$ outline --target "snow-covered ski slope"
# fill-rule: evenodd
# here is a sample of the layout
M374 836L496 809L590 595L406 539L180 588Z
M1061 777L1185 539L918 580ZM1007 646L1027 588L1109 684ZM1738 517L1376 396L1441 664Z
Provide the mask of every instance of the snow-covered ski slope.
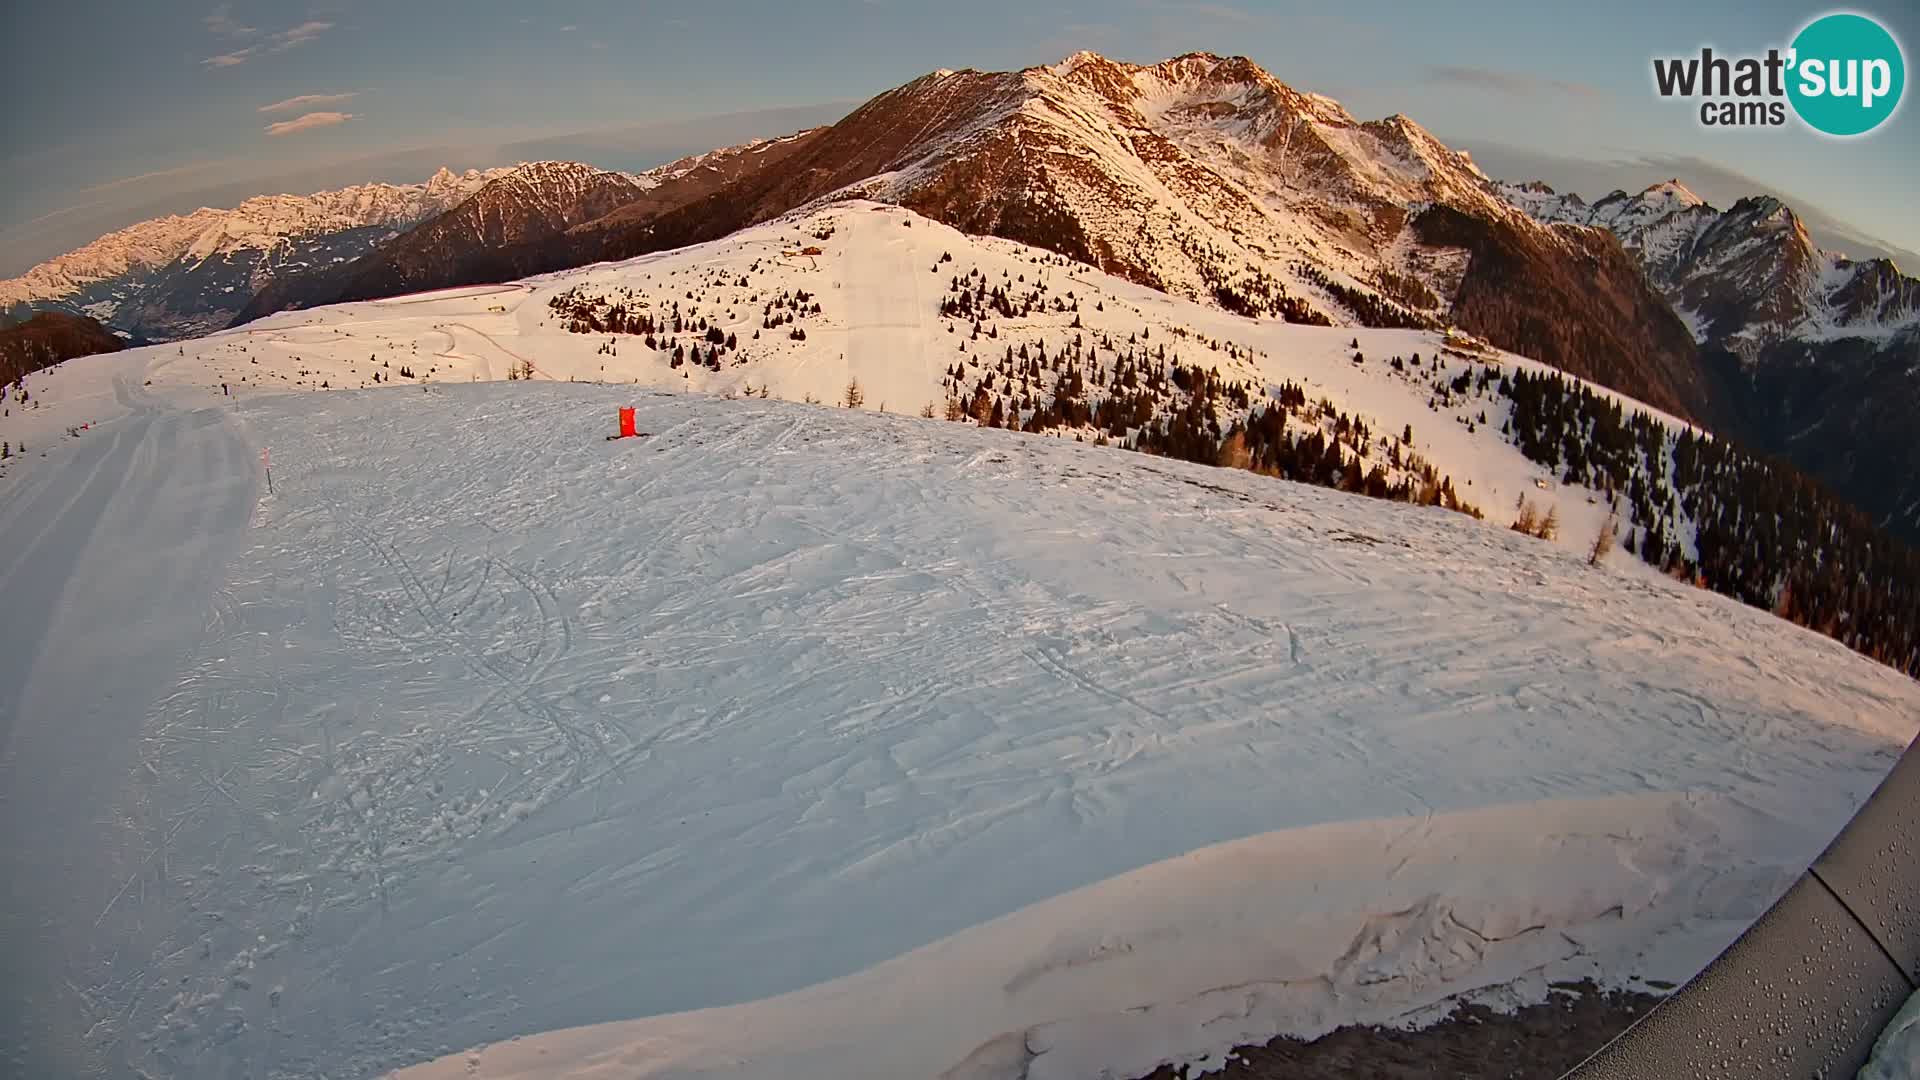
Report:
M0 492L0 592L11 656L0 703L15 702L0 834L8 869L6 1064L30 1075L366 1076L417 1063L425 1076L1125 1076L1169 1062L1215 1063L1232 1044L1354 1021L1413 1017L1454 993L1527 998L1561 977L1646 987L1680 982L1767 906L1854 810L1920 726L1920 686L1825 639L1708 593L1522 537L1490 522L1081 443L869 411L937 388L949 334L902 299L859 309L856 296L946 281L958 241L896 211L839 208L831 245L905 247L905 275L849 265L798 341L768 330L766 354L715 373L556 328L546 300L586 278L662 274L683 297L692 260L742 257L725 244L513 286L283 315L252 332L75 361L33 377L32 452ZM1459 482L1535 488L1518 454L1427 409L1419 388L1346 358L1353 332L1265 326L1214 314L1276 379L1311 380L1416 433ZM368 373L367 353L432 374L427 387L282 393ZM868 411L681 392L765 385L787 397L834 395L852 372L867 386ZM1135 303L1158 339L1199 309L1114 291L1085 323ZM955 255L1035 274L1022 249L980 245ZM272 449L274 493L257 482L235 443ZM471 386L521 358L556 378ZM606 442L620 405L636 405L642 439ZM65 490L88 494L58 520L27 511ZM61 606L36 652L28 602ZM242 523L221 514L235 490L259 495ZM1359 331L1364 351L1390 354L1393 335ZM198 603L183 593L229 549Z
M497 1059L546 1073L606 1049L658 1071L840 1076L933 1075L991 1043L990 1059L1054 1049L1058 1076L1204 1054L1261 1033L1415 1009L1444 994L1522 975L1682 979L1780 891L1878 780L1920 714L1920 687L1815 636L1704 592L1587 568L1574 556L1440 510L1415 510L1112 449L817 406L530 384L277 397L241 410L254 432L274 432L275 482L219 597L213 629L143 726L128 858L163 851L171 872L119 896L94 930L115 961L84 976L116 1053L158 1075L364 1074L434 1053L554 1028L752 1002L892 962L894 966L781 1003L503 1047ZM606 443L613 406L631 402L648 439Z
M850 379L861 383L866 409L908 413L944 405L946 371L964 360L997 362L1009 348L1044 346L1050 357L1080 338L1108 371L1120 351L1164 357L1264 388L1287 380L1365 421L1388 440L1412 427L1412 449L1452 478L1461 496L1505 526L1521 496L1561 512L1560 542L1573 550L1587 546L1607 511L1583 488L1567 488L1496 435L1510 405L1471 397L1432 409L1432 369L1413 375L1391 371L1390 357L1441 359L1446 375L1491 361L1505 368L1540 369L1540 364L1494 350L1447 351L1445 337L1434 332L1312 327L1245 318L1148 289L1017 243L967 235L896 207L855 200L826 205L708 244L501 285L472 287L277 315L229 332L185 343L156 383L206 390L228 381L240 392L373 386L373 377L402 382L400 367L436 383L504 379L517 363L530 361L537 381L600 380L716 394L763 392L788 400L839 401ZM677 303L690 328L678 334L659 332L654 350L635 334L571 333L552 301L569 294L665 320ZM1046 289L1031 312L986 320L994 336L970 339L970 322L940 314L955 277L971 271L1017 297ZM737 340L716 371L688 362L674 368L666 342L699 344L698 318L706 318ZM763 328L768 303L803 293L822 310L771 329ZM965 377L970 387L984 370L974 366Z

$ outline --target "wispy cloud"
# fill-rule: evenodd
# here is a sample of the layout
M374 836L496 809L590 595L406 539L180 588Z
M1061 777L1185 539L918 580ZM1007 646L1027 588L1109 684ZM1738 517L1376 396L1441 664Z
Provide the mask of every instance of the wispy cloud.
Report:
M353 114L335 111L318 111L304 114L293 119L271 123L263 129L268 136L282 136L322 127L334 126L356 118L358 114Z
M308 21L274 35L272 51L281 52L304 44L316 38L333 27L334 23L322 21Z
M117 190L135 187L145 188L155 182L205 172L223 162L217 161L203 161L161 170L155 170L81 188L73 194L81 196L99 195L104 197ZM108 204L110 200L105 197L90 199L46 212L8 227L9 231L25 230Z
M222 4L204 17L203 22L209 31L219 36L233 38L243 38L253 36L259 32L256 28L239 23L231 17L231 4Z
M334 23L325 21L311 20L267 36L264 43L208 57L202 61L203 68L218 69L239 65L260 54L264 50L270 53L281 53L308 43L334 27ZM216 33L231 37L252 36L258 32L253 28L234 24L223 7L205 19L207 26Z
M258 48L250 47L229 53L221 54L206 58L202 62L203 66L210 68L222 68L234 66L243 63L256 52Z
M560 32L574 32L578 29L577 25L569 24L568 25L564 25L559 28Z
M301 95L258 107L257 112L264 113L288 112L300 109L309 109L343 104L358 96L358 91L328 94L315 94Z
M1512 97L1530 97L1551 93L1593 99L1604 97L1604 92L1587 84L1538 76L1526 73L1470 66L1441 65L1428 68L1426 81L1437 84L1460 86Z

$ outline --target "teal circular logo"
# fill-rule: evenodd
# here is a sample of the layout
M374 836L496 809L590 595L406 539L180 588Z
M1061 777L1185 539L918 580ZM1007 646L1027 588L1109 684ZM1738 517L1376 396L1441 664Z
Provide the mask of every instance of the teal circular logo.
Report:
M1891 117L1899 105L1904 89L1904 59L1899 45L1891 33L1873 19L1849 12L1824 15L1805 26L1792 41L1787 93L1794 111L1810 126L1825 134L1844 137L1868 133Z

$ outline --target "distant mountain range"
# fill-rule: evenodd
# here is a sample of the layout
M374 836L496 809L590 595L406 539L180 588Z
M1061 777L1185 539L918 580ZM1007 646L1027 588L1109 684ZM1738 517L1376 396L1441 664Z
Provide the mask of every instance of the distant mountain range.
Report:
M1705 422L1712 403L1686 328L1616 244L1580 233L1552 230L1512 205L1474 165L1403 116L1363 124L1330 99L1293 90L1246 59L1193 54L1146 67L1082 52L1060 63L1016 72L941 71L880 95L834 125L722 154L722 169L651 173L644 199L554 233L534 229L511 250L489 255L521 271L616 259L715 238L821 200L859 195L898 203L957 227L1043 246L1148 285L1248 313L1310 322L1430 326L1452 321L1494 340L1522 342L1532 354ZM411 288L484 281L468 256L408 237L389 245ZM245 315L369 295L364 262L306 275L297 288L262 297Z
M1920 408L1920 284L1884 259L1856 261L1818 250L1793 211L1772 198L1744 199L1722 212L1674 182L1589 203L1539 185L1499 183L1403 115L1361 122L1330 98L1293 89L1245 58L1196 53L1146 66L1084 53L1018 72L938 71L878 96L833 125L705 154L635 175L556 161L431 180L403 209L364 215L285 214L278 232L256 211L230 242L161 245L137 259L139 225L0 286L0 303L91 310L116 329L159 338L300 307L518 277L708 241L825 201L858 196L896 203L966 231L1031 243L1141 283L1245 314L1342 326L1458 327L1798 463L1892 527L1920 537L1920 457L1903 431ZM117 254L81 258L104 244Z
M1920 538L1920 442L1912 437L1915 416L1920 416L1920 283L1883 258L1858 261L1818 249L1798 215L1774 197L1746 197L1722 212L1673 179L1633 195L1618 191L1590 205L1539 184L1505 186L1506 195L1541 220L1607 230L1640 262L1647 278L1690 326L1700 350L1700 366L1714 378L1720 430L1754 447L1786 457L1910 539Z
M36 266L18 278L0 282L0 317L18 319L44 309L87 315L118 332L137 339L166 340L205 333L228 325L256 292L281 276L353 260L419 224L456 207L505 170L456 174L442 170L423 183L403 185L375 183L306 195L269 195L252 198L229 210L204 208L188 214L153 219L110 233L75 251Z
M434 288L447 280L497 282L555 268L537 253L572 224L610 212L638 198L650 186L645 179L574 163L541 161L501 171L461 203L355 258L277 275L238 314L242 322L281 308L391 295Z
M620 221L620 215L650 214L672 208L734 180L747 165L757 168L779 156L780 149L793 140L763 140L680 159L639 174L620 173L571 162L535 162L496 172L466 201L354 259L278 274L236 314L239 323L279 310L392 295L459 284L500 281L577 265L569 230L595 220Z
M1904 276L1888 258L1857 261L1819 249L1794 211L1768 195L1744 198L1723 212L1709 205L1676 179L1652 186L1634 196L1619 190L1589 206L1576 195L1558 195L1543 184L1502 185L1503 194L1544 222L1595 226L1611 231L1640 262L1648 278L1692 328L1699 343L1720 346L1750 359L1779 341L1861 337L1884 341L1920 325L1920 281Z

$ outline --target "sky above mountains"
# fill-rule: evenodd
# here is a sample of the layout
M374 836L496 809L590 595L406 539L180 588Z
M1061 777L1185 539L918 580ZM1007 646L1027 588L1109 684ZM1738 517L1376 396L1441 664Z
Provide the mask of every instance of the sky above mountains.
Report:
M1692 106L1655 96L1650 58L1715 50L1762 52L1826 9L1776 2L1676 3L1407 5L1370 0L1326 4L1240 0L973 0L967 4L872 0L654 2L426 0L384 5L342 0L181 5L75 0L57 5L6 5L0 34L36 47L14 50L0 76L7 100L34 104L6 111L0 192L0 274L11 273L137 219L272 191L304 191L373 179L419 180L441 164L462 168L554 155L624 169L832 119L862 99L940 67L1006 69L1053 61L1082 48L1144 63L1191 50L1248 55L1290 85L1335 96L1361 119L1403 112L1451 143L1477 151L1488 171L1512 180L1539 177L1591 196L1676 175L1722 206L1744 190L1781 193L1815 223L1823 241L1860 254L1920 250L1920 218L1909 206L1920 159L1920 121L1908 107L1872 136L1842 143L1795 128L1733 131L1701 129ZM1904 5L1874 11L1905 42L1920 40L1920 12Z

